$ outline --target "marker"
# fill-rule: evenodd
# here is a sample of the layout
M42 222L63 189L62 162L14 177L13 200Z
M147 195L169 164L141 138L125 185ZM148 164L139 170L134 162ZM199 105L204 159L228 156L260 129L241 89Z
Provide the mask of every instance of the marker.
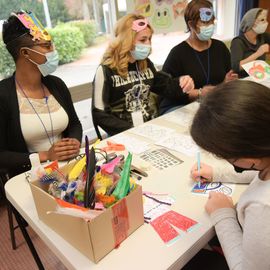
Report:
M197 168L200 179L201 179L200 174L200 152L197 152ZM201 182L199 179L198 184L199 189L201 186Z

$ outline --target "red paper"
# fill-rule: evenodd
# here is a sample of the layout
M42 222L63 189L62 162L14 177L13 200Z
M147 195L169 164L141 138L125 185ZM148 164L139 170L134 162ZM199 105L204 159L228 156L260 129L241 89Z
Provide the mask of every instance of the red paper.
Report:
M150 223L155 230L159 235L164 242L167 243L174 239L180 235L180 233L176 231L173 227L174 226L186 232L193 226L198 223L197 222L193 220L174 211L169 211L155 219Z

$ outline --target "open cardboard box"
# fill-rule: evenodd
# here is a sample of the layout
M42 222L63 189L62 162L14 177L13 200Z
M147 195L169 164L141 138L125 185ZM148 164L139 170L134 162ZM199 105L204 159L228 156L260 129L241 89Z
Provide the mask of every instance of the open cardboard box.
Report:
M54 197L46 193L48 186L44 185L37 180L30 183L32 192L39 218L52 229L91 260L96 263L117 246L128 236L144 223L143 213L142 190L141 186L139 186L123 199L119 201L114 205L92 220L91 221L87 221L81 218L64 215L56 214L55 213L47 214L48 211L54 211L57 205ZM73 164L68 164L60 169L67 173L74 165Z

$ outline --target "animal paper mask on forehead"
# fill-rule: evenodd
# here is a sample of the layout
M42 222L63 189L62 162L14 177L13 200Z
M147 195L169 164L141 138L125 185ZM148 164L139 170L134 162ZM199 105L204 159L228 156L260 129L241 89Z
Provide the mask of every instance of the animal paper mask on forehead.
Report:
M200 17L201 21L206 22L210 21L212 19L213 15L213 10L210 8L201 8L199 9L200 13Z
M33 38L31 39L34 41L38 40L38 41L42 39L46 41L51 41L51 37L49 33L48 33L40 22L37 18L32 12L28 12L22 11L21 13L15 14L17 13L13 13L10 15L16 16L25 27L30 30L30 34Z

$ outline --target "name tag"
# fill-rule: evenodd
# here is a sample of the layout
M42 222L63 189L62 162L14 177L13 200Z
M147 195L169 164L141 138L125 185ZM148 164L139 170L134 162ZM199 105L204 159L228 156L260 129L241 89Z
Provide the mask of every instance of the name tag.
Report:
M144 123L142 112L141 110L137 110L137 111L131 113L133 124L134 127L138 126Z

